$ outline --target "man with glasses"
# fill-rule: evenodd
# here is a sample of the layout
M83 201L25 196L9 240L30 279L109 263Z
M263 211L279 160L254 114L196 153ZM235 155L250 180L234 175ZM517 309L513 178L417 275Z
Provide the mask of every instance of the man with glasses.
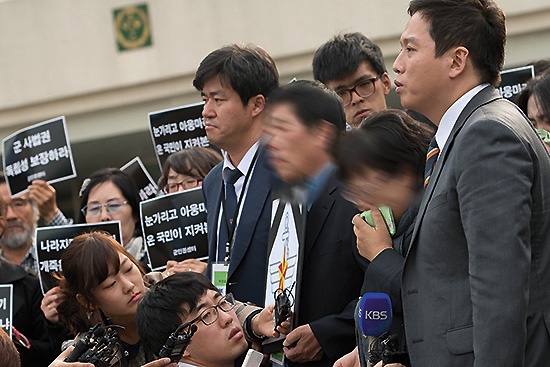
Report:
M44 181L38 180L32 182L27 193L22 194L12 198L9 191L4 175L0 171L0 195L7 206L6 217L7 226L4 234L0 240L0 258L11 263L22 266L26 270L36 275L38 271L38 265L32 250L34 234L39 219L41 216L46 226L63 225L71 223L57 207L56 202L55 189L50 185Z
M147 357L151 359L156 358L171 334L181 325L187 322L196 326L196 330L192 336L180 362L178 366L202 366L233 367L236 360L244 354L249 347L235 310L236 302L230 293L225 296L221 295L216 287L204 275L192 272L186 272L173 275L153 285L143 298L137 310L137 322L139 335Z
M385 96L390 92L391 82L386 70L380 47L362 34L357 32L336 36L317 49L312 62L314 78L320 81L336 92L342 99L344 106L347 124L356 129L363 119L369 115L386 108Z

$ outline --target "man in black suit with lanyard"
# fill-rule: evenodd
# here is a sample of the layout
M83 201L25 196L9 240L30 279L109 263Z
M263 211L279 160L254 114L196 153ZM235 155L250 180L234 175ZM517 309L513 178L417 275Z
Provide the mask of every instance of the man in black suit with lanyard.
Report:
M200 93L205 103L203 113L206 131L210 142L223 150L224 160L211 170L203 182L203 189L208 213L209 261L208 273L214 284L224 292L231 292L238 300L264 306L267 258L267 242L271 218L271 194L272 175L263 150L259 145L261 126L267 95L278 86L278 72L271 56L263 49L255 45L240 45L234 44L212 51L199 65L193 84Z

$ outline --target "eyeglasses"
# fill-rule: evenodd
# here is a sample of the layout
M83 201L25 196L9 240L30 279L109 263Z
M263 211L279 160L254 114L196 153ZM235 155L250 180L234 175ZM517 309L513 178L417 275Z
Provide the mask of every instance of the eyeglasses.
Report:
M380 79L382 75L377 75L376 77L367 79L361 81L352 88L350 89L342 89L335 91L341 98L343 103L344 107L349 105L352 100L352 92L355 92L359 97L366 98L371 96L376 92L375 84L376 80Z
M179 191L178 189L181 185L182 190L186 190L197 187L202 181L202 179L190 178L184 180L180 182L172 183L168 183L164 186L163 190L167 193L173 193Z
M188 323L194 324L200 320L204 325L208 326L212 324L217 321L219 314L218 308L225 312L229 312L235 308L235 300L232 294L228 293L227 295L221 298L215 306L211 306L205 309L195 318Z
M123 210L123 206L127 204L127 201L112 200L104 204L97 204L85 205L81 210L81 211L85 217L96 217L100 215L104 206L109 214L118 214Z
M6 203L8 204L6 206L11 208L14 212L20 212L24 210L27 206L29 203L29 199L19 198L15 198L17 199L12 199L10 203Z

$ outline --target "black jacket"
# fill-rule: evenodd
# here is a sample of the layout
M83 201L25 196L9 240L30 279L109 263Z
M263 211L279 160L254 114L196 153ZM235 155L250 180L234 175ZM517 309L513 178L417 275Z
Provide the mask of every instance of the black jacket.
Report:
M13 318L12 323L15 328L29 339L31 346L30 350L16 344L21 357L22 367L35 367L48 366L57 356L50 343L47 331L45 318L40 308L42 296L38 279L19 266L0 260L0 284L13 284Z

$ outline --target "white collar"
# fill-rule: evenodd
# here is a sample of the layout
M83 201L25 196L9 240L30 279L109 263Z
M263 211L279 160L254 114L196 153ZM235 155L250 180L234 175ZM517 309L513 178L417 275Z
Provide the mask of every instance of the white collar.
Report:
M246 153L236 168L238 168L244 176L248 172L254 156L259 146L259 142L256 142ZM224 170L227 167L234 169L235 167L231 162L227 153L227 152L223 151L224 161L223 166Z
M458 118L461 113L466 106L476 94L489 85L488 83L484 83L475 87L463 95L456 101L452 104L442 117L437 130L435 136L438 146L442 151Z

